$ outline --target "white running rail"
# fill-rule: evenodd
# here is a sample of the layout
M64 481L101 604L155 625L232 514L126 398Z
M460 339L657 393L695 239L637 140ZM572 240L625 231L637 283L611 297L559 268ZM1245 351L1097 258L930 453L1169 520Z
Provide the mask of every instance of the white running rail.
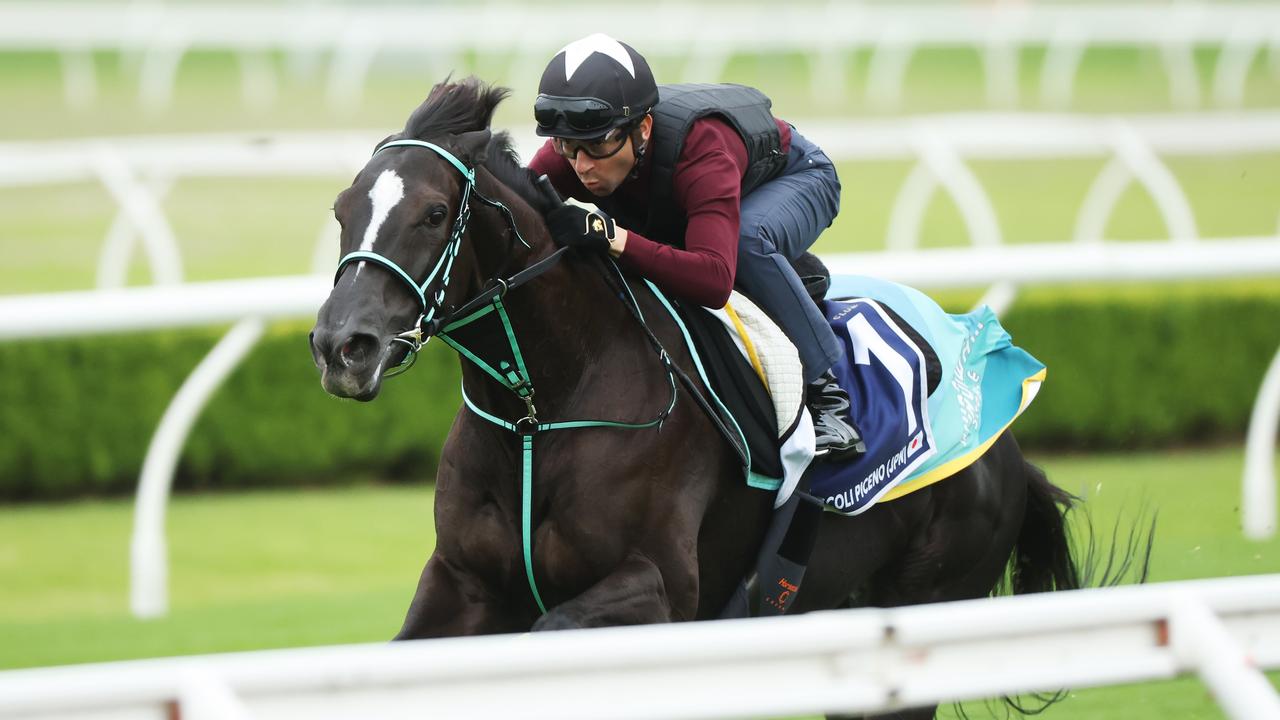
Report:
M1234 107L1243 103L1250 70L1259 54L1270 54L1270 73L1280 75L1280 9L1273 4L1229 2L1047 4L1043 3L869 4L836 0L788 4L785 14L797 22L780 21L778 5L754 1L736 4L667 2L628 17L624 39L648 55L685 58L684 81L714 82L736 54L799 53L809 58L811 94L820 103L837 104L845 99L848 56L855 51L869 51L867 96L874 105L890 109L899 105L910 60L922 48L972 48L982 60L988 104L1007 108L1017 104L1022 50L1043 50L1045 58L1040 71L1041 103L1059 110L1069 106L1081 61L1090 47L1144 47L1160 53L1173 103L1184 109L1202 104L1204 94L1193 54L1200 46L1220 49L1208 95L1217 106ZM181 60L190 51L224 51L238 54L245 104L264 108L276 99L279 86L271 54L283 51L293 75L315 72L328 57L328 100L335 111L358 106L365 82L380 54L417 55L427 77L442 77L471 53L511 56L507 81L518 87L533 87L547 58L577 34L584 5L562 0L534 4L507 2L404 4L270 4L163 3L141 0L130 2L0 2L0 51L53 51L62 57L65 99L74 108L92 105L98 90L93 51L119 51L138 59L140 102L155 110L170 104Z
M895 200L887 252L827 256L834 271L872 275L924 287L996 284L984 300L1000 312L1014 300L1017 282L1112 282L1280 275L1280 237L1200 239L1186 195L1160 158L1172 155L1241 154L1280 151L1280 112L1130 118L1096 118L1050 115L958 115L919 119L846 123L796 122L837 161L899 159L918 163ZM159 197L173 183L188 177L332 177L345 182L386 132L212 135L0 144L0 188L98 180L108 187L122 208L108 236L99 272L100 286L112 292L0 297L0 340L241 322L180 389L149 447L140 484L133 550L133 610L142 618L167 612L163 539L164 503L185 435L209 395L255 344L259 319L313 316L328 292L337 228L326 219L316 246L315 276L122 289L127 256L139 234L158 281L180 273L176 244ZM983 159L1051 160L1066 157L1109 157L1078 216L1072 243L1004 246L993 203L966 163ZM1277 525L1274 456L1280 405L1280 353L1276 354L1262 384L1250 421L1243 486L1243 524L1249 538L1273 537ZM1100 235L1119 197L1130 182L1139 182L1156 200L1172 241L1108 244ZM938 189L953 194L975 248L917 250L919 218ZM531 134L518 137L523 156L529 157L538 141Z
M1280 667L1280 574L965 601L903 608L827 611L792 617L240 653L0 672L0 716L7 719L148 720L170 717L246 720L351 718L504 717L608 720L741 718L830 713L874 713L1009 694L1155 680L1196 673L1232 720L1280 720L1280 698L1261 670Z

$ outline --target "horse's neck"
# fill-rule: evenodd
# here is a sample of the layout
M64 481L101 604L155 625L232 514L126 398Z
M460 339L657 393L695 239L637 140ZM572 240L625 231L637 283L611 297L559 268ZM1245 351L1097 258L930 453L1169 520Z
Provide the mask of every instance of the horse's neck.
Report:
M544 274L508 293L504 301L517 342L537 394L538 410L553 418L578 392L609 392L607 387L591 387L601 375L601 366L619 352L648 351L636 344L639 334L623 331L631 320L621 300L613 296L596 260L567 256ZM509 228L501 212L481 205L473 215L474 238L500 239L476 250L481 275L507 264L503 274L508 276L551 255L556 249L540 217L508 188L490 179L483 192L511 208L522 236L533 248L526 252L518 240L506 245ZM487 399L490 407L504 407L511 411L523 411L524 404L469 362L463 361L464 384L470 397ZM518 247L524 261L506 264L501 249ZM659 366L655 357L655 378L662 380ZM627 335L629 341L620 342L620 335Z

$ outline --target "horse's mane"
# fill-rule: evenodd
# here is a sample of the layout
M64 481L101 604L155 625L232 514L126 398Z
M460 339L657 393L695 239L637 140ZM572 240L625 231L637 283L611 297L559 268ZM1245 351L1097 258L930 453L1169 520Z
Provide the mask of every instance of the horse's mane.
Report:
M456 134L489 129L496 106L511 94L510 89L485 83L473 76L456 82L446 80L434 86L422 104L412 112L404 128L403 136L425 140L445 134ZM498 179L544 216L551 208L551 202L537 187L531 171L522 165L509 134L503 131L494 133L488 145L484 167Z

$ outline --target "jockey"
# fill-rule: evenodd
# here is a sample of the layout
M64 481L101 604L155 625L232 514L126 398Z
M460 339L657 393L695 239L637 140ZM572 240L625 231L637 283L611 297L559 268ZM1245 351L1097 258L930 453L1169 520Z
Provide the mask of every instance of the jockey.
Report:
M735 285L767 312L798 348L807 385L806 400L814 420L818 455L830 459L850 457L863 450L860 434L847 416L851 403L829 369L842 355L842 348L822 313L811 300L790 262L810 247L839 211L840 184L833 164L821 150L785 122L772 117L769 98L751 88L734 85L680 85L658 87L645 59L631 47L598 32L567 45L544 70L534 108L538 136L549 138L528 164L535 175L546 174L559 193L597 206L597 213L569 204L555 210L546 218L555 242L613 256L622 268L651 280L675 297L711 308L723 307Z

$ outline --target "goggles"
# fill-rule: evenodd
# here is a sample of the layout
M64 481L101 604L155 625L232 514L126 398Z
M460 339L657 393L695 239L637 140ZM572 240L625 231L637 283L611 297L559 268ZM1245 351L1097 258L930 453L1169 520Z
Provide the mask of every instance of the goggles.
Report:
M616 154L625 146L631 126L617 127L600 138L589 140L579 140L557 137L551 139L552 147L557 154L569 160L574 160L579 152L584 152L590 157L597 160L609 158Z
M605 131L616 118L629 115L629 107L620 112L607 102L596 98L576 98L553 96L541 94L535 99L534 110L535 120L542 130L552 132L559 128L561 118L568 128L577 132Z

